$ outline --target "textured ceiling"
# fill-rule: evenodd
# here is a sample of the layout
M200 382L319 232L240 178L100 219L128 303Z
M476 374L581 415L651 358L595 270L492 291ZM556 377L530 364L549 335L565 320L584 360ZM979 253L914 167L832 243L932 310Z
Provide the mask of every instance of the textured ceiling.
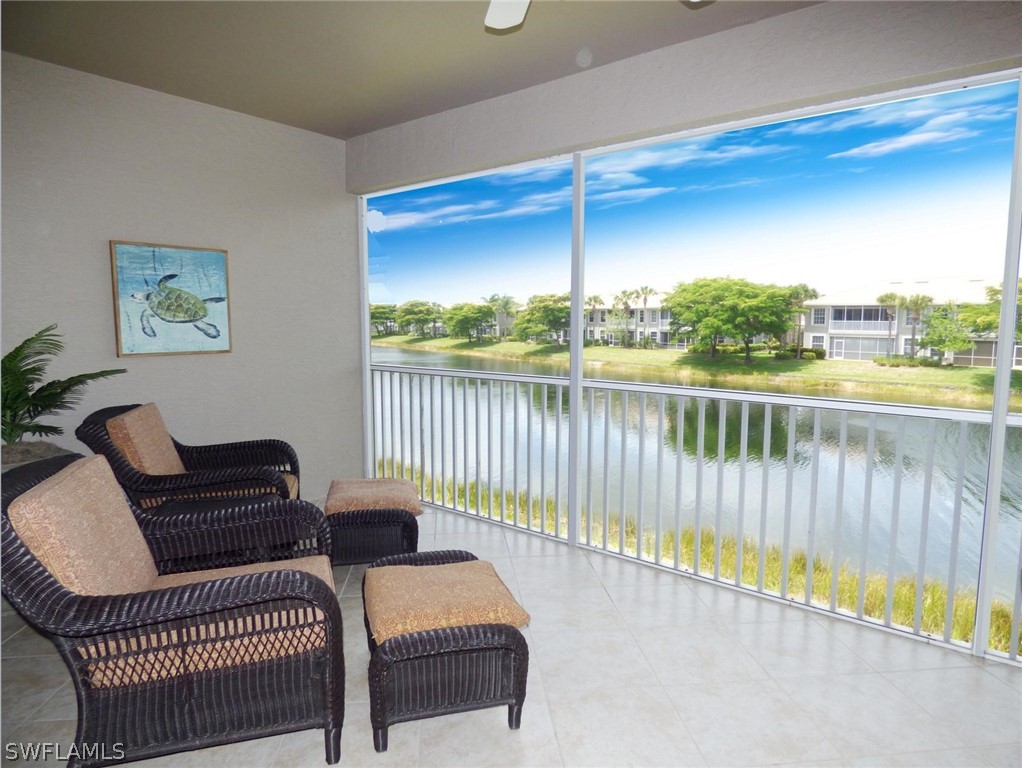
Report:
M2 44L4 50L343 139L507 93L669 45L704 36L814 4L810 2L723 0L699 3L676 0L533 0L523 26L510 33L488 33L482 25L488 3L474 0L353 0L305 2L43 2L6 0L2 5Z

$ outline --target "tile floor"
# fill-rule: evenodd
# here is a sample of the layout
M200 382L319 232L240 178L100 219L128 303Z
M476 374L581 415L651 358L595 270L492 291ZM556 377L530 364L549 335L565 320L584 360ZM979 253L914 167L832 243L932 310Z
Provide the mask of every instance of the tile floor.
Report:
M507 729L505 707L391 726L388 753L373 752L365 671L368 659L362 623L360 588L363 566L335 568L335 579L346 626L346 714L341 766L765 766L1022 766L1022 670L739 593L446 512L427 512L421 519L420 549L464 548L490 560L533 617L526 634L531 653L528 693L519 732ZM9 612L2 615L2 742L71 740L76 706L66 671L50 645ZM135 763L146 767L249 766L300 768L325 765L321 731L307 731Z

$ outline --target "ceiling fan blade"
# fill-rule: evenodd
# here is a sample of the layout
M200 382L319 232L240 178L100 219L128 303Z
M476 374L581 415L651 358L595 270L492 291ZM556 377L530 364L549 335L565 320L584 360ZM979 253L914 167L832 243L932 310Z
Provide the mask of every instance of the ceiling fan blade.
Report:
M510 29L523 23L531 0L491 0L484 23L487 28L498 30Z

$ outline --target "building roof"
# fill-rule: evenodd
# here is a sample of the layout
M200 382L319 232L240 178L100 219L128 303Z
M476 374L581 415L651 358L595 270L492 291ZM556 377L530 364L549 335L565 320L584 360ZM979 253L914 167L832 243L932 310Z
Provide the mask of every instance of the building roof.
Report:
M910 296L920 294L931 296L934 304L956 303L983 303L987 302L986 291L987 287L1000 285L1001 280L997 278L952 277L912 280L890 281L879 281L847 287L812 300L806 301L804 307L814 307L855 305L876 306L878 297L885 293L891 292L903 296Z

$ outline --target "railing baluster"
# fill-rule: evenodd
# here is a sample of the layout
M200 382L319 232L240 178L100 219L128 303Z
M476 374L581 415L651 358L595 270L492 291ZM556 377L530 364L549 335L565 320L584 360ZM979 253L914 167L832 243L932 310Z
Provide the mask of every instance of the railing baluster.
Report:
M454 377L450 377L451 397L451 428L452 442L451 465L452 499L452 506L456 511L458 508L458 461L457 438L457 393L458 379Z
M962 510L962 496L963 492L968 441L968 425L965 421L959 426L958 458L955 487L952 532L948 570L946 608L945 612L944 641L949 642L951 638L954 618L954 605L956 596L958 551Z
M562 429L561 412L562 414L564 387L555 384L555 398L556 402L555 415L554 491L554 528L552 532L554 536L560 537L561 501L561 487Z
M547 447L547 419L546 407L548 395L547 384L542 384L541 389L541 403L539 411L541 420L540 425L540 462L539 509L538 529L542 532L546 532L546 469Z
M658 411L657 442L657 463L655 505L655 533L653 558L655 563L660 563L662 559L662 498L664 451L665 417L665 402L666 396L657 395Z
M532 530L532 507L533 499L532 488L533 462L532 458L533 436L533 410L532 406L534 394L534 385L530 383L525 386L527 390L526 407L526 521L526 528Z
M765 563L767 547L767 533L769 486L769 476L771 463L772 413L772 406L769 402L764 407L763 452L761 490L761 499L760 522L758 549L757 590L763 593L765 584Z
M595 391L590 387L586 391L587 413L586 423L587 447L586 457L587 462L585 488L586 486L585 505L586 524L585 541L587 545L592 545L592 531L593 519L592 490L594 481L593 470L593 451L594 431L593 427Z
M929 424L925 465L923 480L923 493L921 505L920 539L918 553L916 588L913 621L913 632L919 635L921 628L925 583L929 521L931 505L931 491L933 479L934 460L937 422L932 420Z
M481 498L482 486L480 472L480 466L482 462L481 439L481 427L480 392L481 382L475 379L474 394L474 399L475 411L474 415L475 439L473 449L475 484L475 510L476 514L481 516L482 512L482 505Z
M822 413L821 409L815 409L813 435L811 469L811 482L809 502L809 516L807 532L806 566L805 585L805 605L812 604L815 551L815 534L817 511L821 441L822 419Z
M493 520L495 485L493 471L494 451L493 447L494 439L493 406L493 380L487 382L486 391L487 439L487 502L487 517Z
M469 440L469 413L468 409L469 399L469 381L467 378L462 380L463 387L461 400L462 406L462 417L463 443L462 447L463 475L464 492L463 493L463 511L469 511L470 495L470 490L469 455L470 451Z
M638 438L639 442L638 465L636 474L637 480L637 505L636 528L636 557L641 560L644 553L644 483L643 485L645 462L646 428L646 393L642 392L639 397L638 414Z
M726 446L727 402L721 399L718 403L718 431L717 450L716 487L714 535L714 555L713 572L715 581L720 579L720 572L723 536L724 477Z
M391 468L390 477L397 477L397 463L399 454L399 450L397 438L397 428L398 416L395 412L395 401L394 392L397 382L400 378L400 374L392 374L390 378L389 386L390 404L390 421L391 431L390 450ZM398 411L400 408L400 400L397 404Z
M619 517L619 552L626 555L626 476L627 445L628 393L624 390L620 394L621 414L621 439L620 462L620 478L619 482L620 490Z
M424 424L425 420L426 408L424 394L424 382L422 374L417 377L418 404L419 424L419 493L420 499L425 499L426 460L425 437L427 430Z
M786 460L784 515L780 593L781 597L788 598L790 540L791 534L793 492L797 415L797 410L795 406L788 406L788 436Z
M693 573L699 574L701 570L701 519L703 492L703 477L704 459L706 402L705 398L698 398L697 402L696 477L694 520L694 538Z
M900 508L900 501L902 480L906 423L905 417L901 417L898 421L896 436L895 461L892 469L893 479L892 506L890 526L890 535L887 578L887 589L885 599L884 622L885 626L891 626L896 572L897 543Z
M506 459L506 453L505 449L506 439L504 432L506 421L506 382L501 380L500 393L500 421L501 427L499 433L499 467L500 481L499 485L500 493L500 515L502 521L506 521L506 469L505 465ZM514 437L517 437L516 432Z
M398 382L397 424L398 428L398 454L400 458L400 474L395 473L395 476L405 479L405 442L404 415L406 399L404 395L406 377L403 373L397 376Z
M749 402L742 402L741 406L740 427L739 470L736 528L736 558L734 583L739 587L743 582L744 526L748 448L749 424Z
M1010 659L1014 660L1018 659L1020 649L1019 645L1020 625L1022 622L1022 538L1019 540L1018 559L1016 565L1015 573L1020 574L1020 580L1016 581L1014 588L1014 596L1008 654Z
M673 567L678 570L682 564L681 555L683 537L682 532L682 473L684 449L684 415L686 398L677 396L676 438L675 495L674 551Z
M436 504L436 490L437 478L436 467L437 439L440 439L441 462L443 451L443 434L442 415L440 428L436 428L436 398L434 384L436 377L431 376L429 380L430 410L430 427L431 431L430 442L430 502Z
M842 412L840 420L839 439L838 466L836 484L835 513L833 528L835 532L833 538L832 577L830 603L830 611L836 611L838 607L838 589L842 565L841 556L842 523L845 475L845 461L847 453L848 431L848 412Z
M610 495L610 440L612 420L611 416L612 398L611 391L604 389L604 444L603 467L603 521L602 546L603 550L609 550L609 517Z
M519 384L516 380L513 389L513 419L514 423L512 449L513 461L513 512L512 521L515 526L520 526L519 481L520 424Z
M868 419L867 444L863 506L863 518L860 551L860 558L858 592L856 614L859 619L863 618L867 575L872 488L876 434L877 416L873 413Z

